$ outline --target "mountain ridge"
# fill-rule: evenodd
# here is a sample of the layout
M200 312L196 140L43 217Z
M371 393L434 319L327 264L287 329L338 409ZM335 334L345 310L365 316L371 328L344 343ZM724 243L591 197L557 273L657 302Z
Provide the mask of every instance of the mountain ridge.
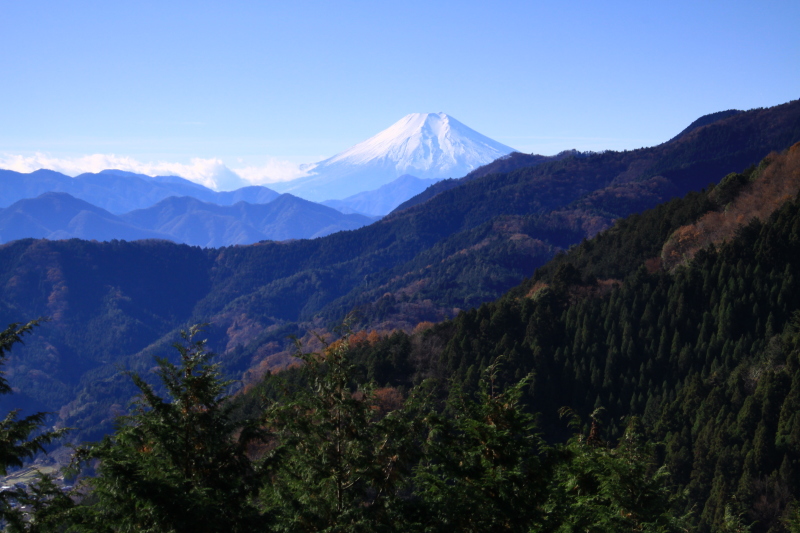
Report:
M51 170L42 169L26 174L0 168L0 208L7 207L19 200L36 197L45 192L65 192L76 198L81 199L115 214L121 214L135 209L146 208L170 196L193 196L201 200L226 205L241 200L248 200L252 203L268 203L280 194L263 186L249 186L234 191L218 192L177 176L162 176L152 177L145 175L111 169L95 173L84 173L74 178Z
M169 239L169 235L133 226L114 214L63 192L47 192L33 199L23 199L0 211L0 243L31 237L52 239L80 238L88 240L110 240L115 238L129 240L156 239Z
M175 340L179 329L190 323L209 322L207 337L231 376L258 380L258 369L269 369L273 356L284 363L291 352L290 335L301 337L309 330L323 331L355 310L355 327L412 329L419 321L439 321L498 297L530 276L554 254L610 226L614 220L723 178L736 163L740 170L800 140L800 101L772 108L747 112L698 129L674 142L628 152L608 152L565 158L478 177L437 195L425 203L395 213L367 227L312 240L263 243L206 250L161 242L18 241L0 247L0 318L9 321L44 315L58 317L20 349L20 358L33 366L22 369L15 363L12 382L50 411L63 410L62 424L100 430L109 420L107 412L123 393L115 379L119 366L147 372L152 357ZM178 300L163 300L166 293ZM31 375L28 368L43 368Z
M359 214L345 215L332 208L304 200L288 194L281 195L267 204L252 204L242 201L227 206L205 202L193 197L169 197L148 208L117 215L65 193L51 191L31 199L23 199L0 211L0 243L32 237L56 240L75 238L104 241L123 240L162 239L207 248L249 244L267 240L312 239L339 231L356 229L372 222L372 218Z

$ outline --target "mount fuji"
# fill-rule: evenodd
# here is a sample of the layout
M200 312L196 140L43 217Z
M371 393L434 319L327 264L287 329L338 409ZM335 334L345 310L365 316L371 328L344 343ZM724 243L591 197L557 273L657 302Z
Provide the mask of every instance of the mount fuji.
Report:
M382 132L330 158L308 166L304 169L309 175L287 182L270 184L271 188L317 202L325 200L340 199L362 192L376 189L406 174L425 179L459 178L476 168L516 150L484 136L444 113L414 113L406 116Z

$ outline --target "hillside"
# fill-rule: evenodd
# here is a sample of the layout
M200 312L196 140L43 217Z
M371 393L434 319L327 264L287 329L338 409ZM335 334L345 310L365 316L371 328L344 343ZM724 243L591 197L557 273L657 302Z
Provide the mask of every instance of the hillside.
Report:
M760 167L727 177L725 183L628 218L563 255L499 300L459 314L454 320L420 328L412 334L372 332L354 336L351 343L362 373L384 387L405 389L431 376L453 388L475 391L479 377L496 357L503 357L503 380L510 383L532 374L525 401L539 416L540 426L551 443L561 441L570 433L557 412L568 405L585 421L601 407L599 440L613 442L621 437L627 417L638 416L656 447L652 459L667 468L671 490L685 498L675 514L689 513L694 531L730 532L731 523L750 524L753 532L784 531L800 498L797 470L800 459L800 235L800 143L784 153L771 155ZM666 269L661 260L675 236L701 225L714 235L679 266ZM728 213L742 221L731 232L722 216ZM271 378L252 393L274 394ZM744 184L732 192L730 182Z
M772 150L784 148L800 138L800 101L773 108L745 112L698 128L678 140L636 151L578 155L472 179L417 206L396 213L370 226L313 240L272 243L207 250L154 242L115 243L20 241L0 247L0 320L10 321L45 315L55 318L22 348L9 366L11 380L33 403L61 413L61 423L87 428L105 428L125 392L117 366L146 369L152 357L175 339L176 330L189 323L210 322L209 340L231 375L241 376L250 369L258 369L247 379L256 379L265 368L286 364L287 335L303 335L309 327L326 328L355 308L363 326L412 329L420 321L438 321L497 298L529 276L556 253L611 225L614 219L650 207L693 188L698 190L730 173L756 163ZM700 203L685 221L703 213ZM170 293L175 302L163 300Z
M550 161L556 161L570 157L579 157L587 155L573 150L562 152L554 156L545 156L534 154L524 154L517 152L513 152L477 168L461 178L452 178L437 182L415 196L399 204L395 210L400 211L425 202L434 196L440 193L460 185L467 181L495 173L506 173L520 168L531 167Z
M731 236L731 240L696 255L693 262L671 274L641 270L628 271L621 288L606 298L582 300L570 306L548 330L555 335L511 335L505 342L496 334L475 346L482 355L494 343L495 354L527 345L534 350L541 402L581 406L584 413L601 404L608 409L609 430L613 433L616 418L625 414L639 414L650 424L656 438L665 440L664 459L677 486L687 489L702 527L720 528L731 502L736 502L732 512L742 512L747 523L755 520L754 532L776 527L788 504L799 495L793 476L798 447L795 398L798 379L797 353L798 241L800 206L795 199L761 222L758 218ZM456 340L450 353L454 355L450 368L458 362ZM491 322L497 322L497 314L488 309L484 313Z

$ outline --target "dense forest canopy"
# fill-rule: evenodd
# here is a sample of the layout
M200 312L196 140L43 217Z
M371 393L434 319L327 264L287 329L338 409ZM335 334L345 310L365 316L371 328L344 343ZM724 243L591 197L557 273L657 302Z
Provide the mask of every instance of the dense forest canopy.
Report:
M207 250L163 242L19 241L0 247L0 317L12 321L22 312L53 317L19 345L15 336L3 348L9 383L21 391L5 399L34 410L58 406L57 427L75 427L69 438L80 442L79 498L70 499L46 478L8 499L5 518L11 529L95 531L139 530L178 531L274 529L284 531L788 531L798 528L800 448L800 305L800 144L767 155L764 148L800 136L800 103L719 116L653 149L572 156L472 178L370 227L315 240ZM330 327L355 308L348 325L358 331L334 341ZM195 327L180 340L177 331L210 320L203 334L221 355L213 359ZM309 331L305 354L286 348L285 337ZM31 418L26 431L4 439L24 445L42 418ZM163 358L177 340L177 358ZM243 384L225 378L244 375Z
M257 245L206 250L159 241L109 242L23 240L0 246L0 320L13 321L50 315L53 321L33 334L8 362L9 381L21 391L14 404L29 410L56 411L61 425L82 428L83 437L94 438L111 429L114 417L136 391L116 372L119 367L146 372L153 355L159 355L192 323L209 322L208 343L221 354L225 374L253 385L268 371L289 364L293 348L286 337L332 327L355 308L362 328L412 330L419 322L437 322L499 297L525 279L557 253L610 226L613 221L714 182L800 140L800 101L779 106L719 116L660 146L631 151L594 154L568 153L543 161L520 154L484 168L423 203L396 213L369 227L311 240L261 243Z
M317 352L297 352L305 364L274 375L232 400L226 400L226 384L194 330L178 345L178 362L158 359L156 371L166 394L138 374L132 376L141 398L137 407L120 421L116 432L78 450L92 497L74 503L39 483L43 504L26 516L40 520L43 530L68 524L76 531L151 529L162 531L248 531L265 526L284 531L372 530L403 531L788 531L797 526L797 470L800 457L800 293L800 144L708 189L627 219L600 237L569 250L498 301L459 314L454 320L420 326L413 334L401 331L348 334ZM674 264L666 262L674 236L702 227L702 245ZM745 225L730 226L724 216L749 220Z
M688 513L695 531L730 531L732 527L751 527L751 531L785 531L796 511L800 429L798 414L800 307L800 144L781 154L773 154L761 165L727 177L720 186L687 196L621 222L611 230L563 254L505 297L413 334L402 333L361 335L351 340L355 357L367 377L390 389L404 390L430 376L465 391L479 390L479 379L499 356L504 359L505 384L532 376L523 401L539 414L539 426L549 442L561 442L568 434L558 409L568 405L586 423L601 409L597 437L613 442L622 437L631 415L640 418L650 440L660 444L651 452L656 464L664 465L673 495L687 495L678 513ZM667 262L675 235L685 235L687 227L703 230L679 264ZM731 226L726 217L745 221ZM263 386L268 395L272 387L269 380Z

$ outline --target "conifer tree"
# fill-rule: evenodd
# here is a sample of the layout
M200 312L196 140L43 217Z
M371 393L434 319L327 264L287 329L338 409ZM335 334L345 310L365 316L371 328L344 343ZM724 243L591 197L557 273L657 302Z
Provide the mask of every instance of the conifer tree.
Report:
M547 448L539 436L533 415L524 410L521 399L530 381L530 375L506 389L499 386L500 364L496 359L485 370L479 384L479 390L474 398L457 387L451 393L447 409L442 413L430 413L426 420L428 435L424 443L423 458L414 475L416 491L425 508L428 524L425 530L434 532L527 531L541 523L549 470L543 456Z
M184 343L175 343L181 359L177 365L164 358L157 358L157 373L167 393L167 399L159 396L153 386L136 374L130 375L142 394L131 414L120 418L116 432L97 443L84 446L77 454L80 460L99 464L96 476L88 481L90 495L73 518L80 530L95 531L185 532L254 531L263 521L252 501L259 485L258 474L246 453L247 445L263 436L254 421L235 423L231 417L232 407L223 394L229 382L222 380L217 366L208 362L212 355L206 351L205 341L193 339L201 331L198 325L183 333Z
M286 391L286 396L266 409L265 423L275 438L276 447L264 462L271 475L261 494L264 505L276 514L275 531L407 531L412 529L413 513L401 493L407 486L408 475L417 453L415 436L418 432L417 400L410 398L402 408L382 417L377 409L374 384L356 382L355 368L349 358L348 337L326 346L322 353L297 353L304 363L305 384L296 391Z
M656 468L652 458L652 445L645 444L638 421L632 418L618 444L612 447L601 439L598 417L600 410L595 410L588 436L578 432L568 443L557 448L554 474L546 505L547 517L546 531L569 532L577 531L608 533L637 531L659 533L686 531L686 520L671 509L675 498L667 483L668 473L664 467ZM580 421L574 414L571 423L575 429L580 428ZM561 412L572 413L567 409Z
M67 430L41 431L47 413L38 413L20 418L18 410L13 410L0 421L0 475L6 475L10 468L23 466L24 461L43 451L45 446L64 434ZM7 523L9 531L20 531L29 530L44 531L48 529L31 529L31 516L20 511L23 504L33 505L36 512L44 512L51 502L67 505L68 499L55 487L50 479L43 476L30 490L15 489L0 491L0 521ZM42 320L35 320L23 325L13 323L0 333L0 367L5 362L12 345L22 342L22 337L39 324ZM0 394L7 394L13 391L4 376L4 372L0 372Z

